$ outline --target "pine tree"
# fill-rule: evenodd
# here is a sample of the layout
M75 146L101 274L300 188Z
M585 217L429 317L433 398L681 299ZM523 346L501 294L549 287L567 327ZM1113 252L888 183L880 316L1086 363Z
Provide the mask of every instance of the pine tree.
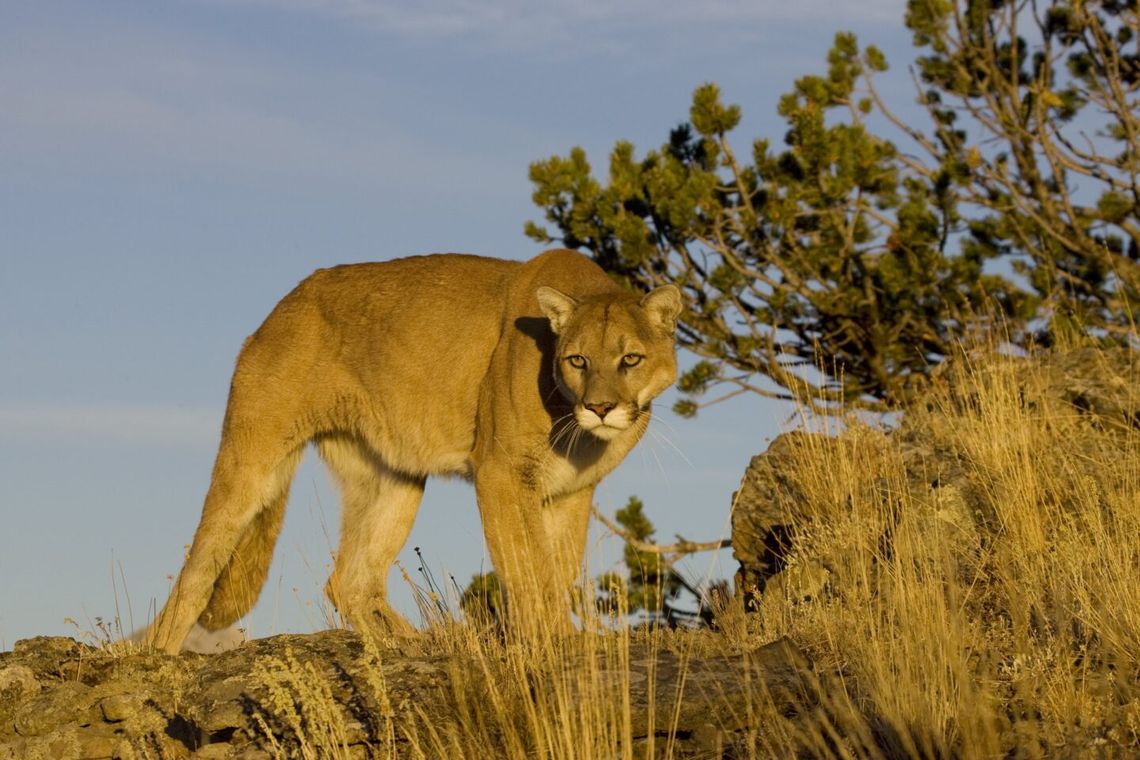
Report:
M874 85L887 64L881 52L841 32L829 54L827 74L801 77L777 107L788 128L781 147L758 137L744 160L729 140L742 115L711 82L695 90L687 122L671 130L667 143L639 158L630 142L618 142L610 156L606 181L597 179L582 149L531 164L534 199L549 226L528 222L525 232L534 239L586 250L619 280L637 288L674 281L688 301L678 332L679 343L701 358L677 383L686 396L676 411L695 414L700 394L717 385L805 403L817 409L860 406L881 410L906 405L931 371L980 318L999 317L1009 340L1048 342L1057 332L1076 330L1106 340L1135 341L1131 309L1140 294L1140 182L1136 2L1058 0L1043 7L997 1L910 0L905 18L918 49L919 96L931 119L927 128L900 120ZM893 125L895 142L871 130L871 124Z

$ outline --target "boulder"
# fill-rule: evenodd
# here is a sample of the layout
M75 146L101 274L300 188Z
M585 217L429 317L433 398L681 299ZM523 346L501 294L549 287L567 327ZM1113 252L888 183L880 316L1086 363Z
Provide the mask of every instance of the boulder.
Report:
M732 548L737 563L736 594L747 611L773 610L773 605L799 602L833 589L852 569L843 551L804 549L796 531L826 532L830 523L840 522L846 507L842 494L819 494L813 467L866 467L849 479L860 498L878 499L887 518L880 528L882 549L889 552L899 491L908 493L906 517L966 565L980 543L978 532L993 527L992 497L956 444L956 433L965 425L995 411L986 409L978 383L998 380L1016 387L1016 399L1003 400L1052 423L1084 446L1106 449L1088 451L1088 479L1105 478L1094 462L1132 455L1129 433L1140 426L1140 351L1082 348L1036 357L987 357L984 363L968 366L965 359L945 363L932 376L932 390L915 413L904 413L890 425L873 427L857 421L848 424L842 436L796 431L777 436L765 452L752 458L732 503ZM904 472L906 483L886 482L898 472ZM1096 432L1084 437L1081 430Z

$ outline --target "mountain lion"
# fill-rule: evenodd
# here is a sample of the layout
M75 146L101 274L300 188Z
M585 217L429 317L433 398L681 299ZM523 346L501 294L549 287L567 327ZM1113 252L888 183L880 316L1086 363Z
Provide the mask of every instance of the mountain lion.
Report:
M568 619L568 592L580 569L594 488L627 454L647 429L651 401L674 381L676 373L673 333L682 304L678 288L667 284L642 297L623 290L586 257L568 250L549 250L526 263L447 253L318 270L287 295L243 346L236 363L213 474L193 543L166 605L145 635L147 644L175 654L196 622L213 631L229 626L252 607L267 576L292 476L306 444L312 440L337 481L343 500L341 540L326 593L356 629L411 630L385 599L388 572L409 534L428 475L458 475L473 480L491 560L509 592L512 614Z

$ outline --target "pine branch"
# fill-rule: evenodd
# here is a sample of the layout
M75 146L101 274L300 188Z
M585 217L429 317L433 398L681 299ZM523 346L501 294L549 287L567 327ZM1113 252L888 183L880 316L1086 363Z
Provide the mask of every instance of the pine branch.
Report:
M678 542L670 545L660 545L653 543L644 542L636 538L629 532L606 517L594 504L591 508L594 515L605 527L631 545L639 551L663 555L677 555L672 557L664 556L663 561L666 565L671 567L680 557L697 552L731 548L731 540L727 539L705 542L693 542L676 535Z

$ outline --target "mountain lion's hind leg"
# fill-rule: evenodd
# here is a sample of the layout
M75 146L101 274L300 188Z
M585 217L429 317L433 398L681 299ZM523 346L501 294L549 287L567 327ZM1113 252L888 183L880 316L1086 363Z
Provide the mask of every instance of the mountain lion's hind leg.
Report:
M333 572L326 587L326 593L339 612L358 631L370 630L388 633L407 634L414 630L410 623L391 608L387 599L387 583L389 572L399 552L407 541L423 494L425 478L408 476L391 470L370 450L356 439L346 436L329 436L318 440L318 450L340 486L342 498L341 536Z

